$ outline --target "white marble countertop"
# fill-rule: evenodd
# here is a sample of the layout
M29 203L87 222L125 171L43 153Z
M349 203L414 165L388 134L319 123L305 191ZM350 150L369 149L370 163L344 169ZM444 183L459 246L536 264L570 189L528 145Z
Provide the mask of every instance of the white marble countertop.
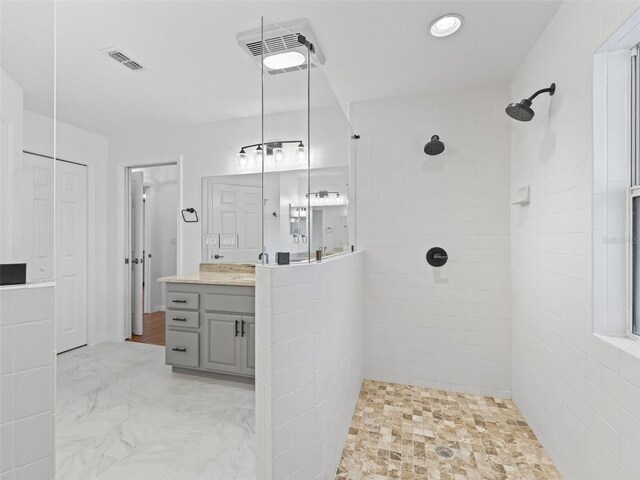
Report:
M196 284L220 285L243 286L255 286L255 273L239 272L200 272L192 274L176 276L162 277L157 279L158 282Z
M48 282L30 283L24 284L6 285L0 286L0 291L10 290L27 289L40 288L55 287L56 283L52 281Z

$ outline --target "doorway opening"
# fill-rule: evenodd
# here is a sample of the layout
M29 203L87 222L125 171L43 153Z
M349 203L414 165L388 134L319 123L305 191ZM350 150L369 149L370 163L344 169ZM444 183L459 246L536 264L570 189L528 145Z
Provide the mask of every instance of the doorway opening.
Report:
M128 168L128 179L127 210L128 214L126 239L128 243L129 263L128 275L129 294L125 297L129 303L125 337L129 341L165 346L165 314L166 306L164 288L157 282L158 278L175 275L177 271L178 174L177 164Z

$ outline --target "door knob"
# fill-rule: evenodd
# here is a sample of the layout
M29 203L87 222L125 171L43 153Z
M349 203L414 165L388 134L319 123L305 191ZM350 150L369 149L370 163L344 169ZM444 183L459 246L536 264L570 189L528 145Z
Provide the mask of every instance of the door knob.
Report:
M215 256L214 254L214 259L218 259L223 258L225 257L222 255L216 254Z

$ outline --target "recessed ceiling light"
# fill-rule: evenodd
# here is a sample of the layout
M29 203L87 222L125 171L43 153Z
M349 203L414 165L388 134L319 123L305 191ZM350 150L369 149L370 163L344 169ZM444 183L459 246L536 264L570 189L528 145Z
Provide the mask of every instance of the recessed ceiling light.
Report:
M284 69L301 65L305 62L305 56L299 52L293 51L269 56L264 58L263 62L266 67L273 70L280 69Z
M448 36L456 32L464 23L464 19L461 15L455 14L448 14L438 18L430 24L430 33L436 37L443 37Z

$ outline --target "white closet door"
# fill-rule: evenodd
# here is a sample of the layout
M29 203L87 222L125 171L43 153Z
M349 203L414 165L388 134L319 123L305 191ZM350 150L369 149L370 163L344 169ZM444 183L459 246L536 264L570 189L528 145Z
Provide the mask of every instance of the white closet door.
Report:
M20 206L20 185L15 185L19 180L19 170L22 156L23 142L23 93L21 89L4 71L0 69L0 263L25 262L21 247L20 236L22 221L21 216L15 212Z
M86 344L87 306L87 292L86 288L87 274L87 214L86 167L57 160L56 166L56 319L57 353L63 352Z
M23 219L22 244L27 264L27 282L49 281L54 280L54 244L52 240L54 236L54 159L26 153L23 156L21 190L22 194L21 213Z

